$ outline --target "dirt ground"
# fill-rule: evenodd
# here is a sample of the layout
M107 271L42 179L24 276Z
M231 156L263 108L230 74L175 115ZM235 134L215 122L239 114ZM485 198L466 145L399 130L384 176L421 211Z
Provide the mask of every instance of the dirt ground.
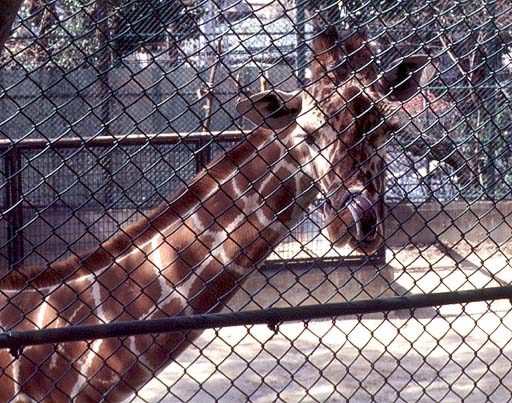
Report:
M195 344L129 402L253 402L257 403L280 402L476 402L512 402L512 309L510 300L496 301L420 309L413 312L401 311L367 316L282 324L276 334L266 326L238 327L206 331ZM512 245L498 245L488 242L476 246L463 243L452 245L418 246L387 250L387 268L393 275L382 295L418 294L489 287L510 284L512 277L511 263Z

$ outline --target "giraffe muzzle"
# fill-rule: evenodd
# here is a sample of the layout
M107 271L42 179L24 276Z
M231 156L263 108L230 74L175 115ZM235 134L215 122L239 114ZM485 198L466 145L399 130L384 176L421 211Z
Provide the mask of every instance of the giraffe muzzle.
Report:
M340 214L345 208L349 213L354 222L349 231L356 242L362 246L373 244L378 236L378 218L374 204L367 196L361 193L353 194L347 192L333 204L329 199L325 202L324 212L326 216L335 216Z
M356 238L359 243L372 243L378 235L377 226L377 216L373 202L363 194L359 194L352 197L346 205L354 220L356 232Z

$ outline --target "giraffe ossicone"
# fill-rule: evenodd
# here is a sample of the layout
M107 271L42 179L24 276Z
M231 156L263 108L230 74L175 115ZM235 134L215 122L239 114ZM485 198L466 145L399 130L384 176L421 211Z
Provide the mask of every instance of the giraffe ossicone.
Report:
M336 247L349 243L356 249L370 253L383 243L382 218L375 207L383 190L382 162L385 157L386 138L393 129L388 116L430 79L434 70L423 55L406 58L380 75L371 48L363 35L356 33L342 44L333 29L316 36L312 44L313 55L311 79L305 87L293 93L272 90L257 94L239 103L236 109L258 126L243 141L213 161L166 203L92 250L42 267L29 267L0 275L0 323L2 330L21 330L204 313L222 310L253 269L258 268L279 242L286 237L321 192L325 197L326 232ZM119 402L137 392L194 341L200 332L190 332L130 337L125 340L111 339L26 347L16 360L5 350L0 351L0 401L16 403L31 401Z

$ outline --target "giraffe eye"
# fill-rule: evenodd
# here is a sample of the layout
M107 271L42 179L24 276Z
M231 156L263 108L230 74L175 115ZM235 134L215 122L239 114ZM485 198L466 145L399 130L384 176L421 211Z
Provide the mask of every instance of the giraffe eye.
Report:
M311 145L315 144L314 132L306 131L304 131L304 132L296 134L296 138L297 137L306 143L306 144Z
M304 141L309 145L314 145L315 143L315 138L314 133L307 133L305 136Z

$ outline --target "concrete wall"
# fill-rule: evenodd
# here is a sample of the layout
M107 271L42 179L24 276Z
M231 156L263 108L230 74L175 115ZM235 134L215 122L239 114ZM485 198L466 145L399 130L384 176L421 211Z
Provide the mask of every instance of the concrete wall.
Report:
M93 69L83 69L71 71L49 70L39 70L28 74L22 71L2 71L0 75L0 86L5 90L0 102L2 113L0 133L10 139L70 136L92 137L106 129L111 133L120 135L131 133L191 132L201 130L205 99L197 96L198 90L205 87L210 75L210 67L198 72L194 68L185 66L166 68L154 64L148 67L134 66L112 69L103 76ZM234 106L238 91L233 73L221 66L217 71L214 90L216 94L212 115L211 130L225 130L233 127L233 121L236 116ZM296 89L296 84L292 70L286 65L280 65L268 70L270 83L285 90ZM239 76L242 86L257 91L262 69L246 66Z
M503 201L495 203L489 201L469 202L452 202L444 205L438 202L430 202L419 205L414 205L410 203L399 203L388 207L388 214L386 222L386 242L388 246L393 247L405 246L411 244L431 244L440 241L450 243L456 243L463 239L475 245L487 239L498 243L509 242L512 237L512 201Z

